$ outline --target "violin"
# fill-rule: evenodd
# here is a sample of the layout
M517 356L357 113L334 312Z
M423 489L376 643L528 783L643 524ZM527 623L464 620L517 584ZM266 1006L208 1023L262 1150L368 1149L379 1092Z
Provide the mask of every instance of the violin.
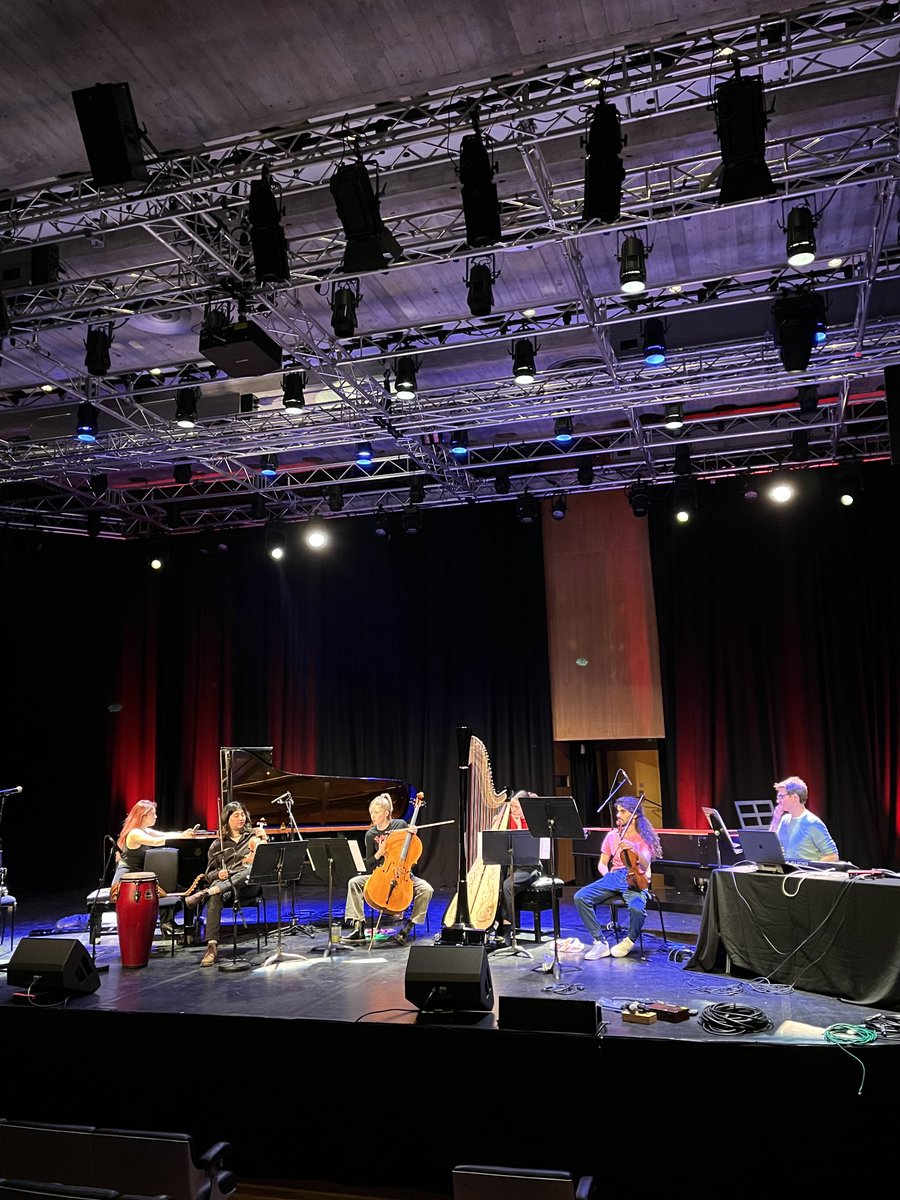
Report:
M367 903L376 910L393 914L403 913L413 901L413 883L411 872L422 853L422 843L416 832L416 823L419 811L425 805L424 796L421 792L417 794L410 824L405 830L395 830L387 835L383 843L383 858L364 884L364 896Z
M626 877L629 887L635 890L645 891L650 887L650 881L647 874L643 869L638 856L629 846L620 850L622 860L626 868ZM621 847L624 840L636 817L644 798L642 793L624 828L619 833L619 846Z

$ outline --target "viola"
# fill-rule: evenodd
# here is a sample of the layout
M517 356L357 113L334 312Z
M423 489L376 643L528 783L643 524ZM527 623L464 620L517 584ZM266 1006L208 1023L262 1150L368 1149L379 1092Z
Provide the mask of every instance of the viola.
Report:
M621 857L626 869L626 877L629 887L635 890L645 891L650 887L650 881L640 862L638 855L628 847L623 847L621 851ZM624 828L619 833L619 846L621 847L624 840L636 817L644 798L642 793L637 804Z
M421 792L417 794L410 824L405 830L396 830L388 834L383 844L383 858L367 880L364 889L364 896L367 903L376 910L393 914L403 913L413 901L413 882L411 873L422 852L422 843L416 832L416 823L420 809L425 805L424 796Z

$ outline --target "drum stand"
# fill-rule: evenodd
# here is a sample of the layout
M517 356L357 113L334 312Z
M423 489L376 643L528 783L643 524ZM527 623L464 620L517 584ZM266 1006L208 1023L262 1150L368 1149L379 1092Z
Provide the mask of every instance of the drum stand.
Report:
M118 848L116 841L107 835L104 840L109 842L110 846L96 887L94 891L94 895L89 912L89 935L90 949L92 961L96 968L97 914L97 908L100 894ZM108 966L102 969L108 970Z

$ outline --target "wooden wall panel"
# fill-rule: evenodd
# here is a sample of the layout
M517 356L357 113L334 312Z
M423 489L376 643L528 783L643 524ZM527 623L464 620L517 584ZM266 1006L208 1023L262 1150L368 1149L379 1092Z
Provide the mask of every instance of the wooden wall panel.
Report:
M633 516L623 491L606 491L569 496L566 519L555 522L543 505L544 554L554 738L558 741L664 737L657 633L646 521ZM576 665L578 658L587 660L587 666Z

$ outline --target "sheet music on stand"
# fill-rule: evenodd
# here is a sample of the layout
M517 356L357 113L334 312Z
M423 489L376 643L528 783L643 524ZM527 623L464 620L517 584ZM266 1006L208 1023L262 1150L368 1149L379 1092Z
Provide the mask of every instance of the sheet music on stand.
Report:
M582 820L573 797L532 797L522 796L520 802L531 835L550 838L550 873L553 880L557 878L556 857L557 838L565 837L577 842L585 841L585 833ZM552 971L555 981L560 979L562 967L559 961L558 948L560 937L559 903L555 883L552 888L552 904L554 931L554 957Z
M328 884L328 938L320 961L337 960L339 952L353 952L356 948L333 941L333 898L335 884L346 887L352 877L359 874L367 874L357 840L350 840L345 836L313 838L303 844L307 852L312 876Z
M529 868L535 862L549 855L549 839L535 837L529 830L486 830L481 833L481 857L486 864L505 866L513 873L517 864L526 864ZM495 951L495 957L513 956L531 959L533 954L517 943L515 912L513 912L510 932L511 944Z

